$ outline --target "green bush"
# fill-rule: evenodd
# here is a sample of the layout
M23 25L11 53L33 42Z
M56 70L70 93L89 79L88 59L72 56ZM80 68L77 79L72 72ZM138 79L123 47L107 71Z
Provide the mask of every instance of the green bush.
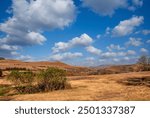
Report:
M42 71L40 72L38 78L38 87L39 91L47 91L58 90L67 88L71 87L67 82L66 74L66 70L65 72L64 70L52 67L50 68L46 69L48 70Z
M16 70L12 71L8 77L8 79L12 81L15 85L20 86L25 84L28 85L32 85L32 84L34 80L34 76L36 75L32 74L34 73L30 71L22 72L17 71L19 70Z
M2 77L2 70L0 68L0 77Z

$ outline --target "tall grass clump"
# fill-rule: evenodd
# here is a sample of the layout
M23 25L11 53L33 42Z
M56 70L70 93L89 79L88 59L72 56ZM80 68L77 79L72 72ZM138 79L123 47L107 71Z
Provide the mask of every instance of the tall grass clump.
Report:
M66 75L66 71L58 68L51 67L46 70L40 72L38 76L38 87L39 91L50 91L64 89L69 88L71 87L69 83L67 81Z

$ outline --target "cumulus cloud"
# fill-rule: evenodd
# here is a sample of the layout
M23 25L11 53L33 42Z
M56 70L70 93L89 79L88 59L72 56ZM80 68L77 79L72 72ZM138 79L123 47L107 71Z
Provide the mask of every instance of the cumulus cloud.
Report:
M135 11L137 7L142 7L143 5L143 0L132 0L132 6L129 6L128 9L132 11Z
M120 47L120 45L116 45L112 44L111 45L106 47L109 51L116 50L125 50L125 48L124 47Z
M101 56L104 58L110 58L118 56L117 55L117 53L113 52L104 52L106 53L102 53Z
M96 48L92 46L88 46L87 48L86 46L86 51L92 54L96 55L100 55L102 51L101 50Z
M142 45L141 38L136 38L130 37L128 42L125 44L128 46L133 46L137 47L141 45Z
M93 57L88 57L84 60L89 61L94 61L96 59Z
M143 0L132 0L133 4L133 5L138 6L140 6L140 8L143 4Z
M75 6L72 0L35 0L13 0L13 7L12 5L13 10L13 14L14 14L13 18L17 20L14 23L21 28L21 26L28 28L26 29L35 30L47 29L50 30L56 28L62 28L69 25L74 19L75 17ZM22 26L21 23L24 23ZM26 26L23 26L24 25Z
M61 53L57 54L53 54L52 57L51 55L49 59L51 60L58 61L64 61L77 58L80 57L84 56L83 55L82 53L76 52L77 53L65 52L67 53L63 53L59 54Z
M117 58L111 59L115 62L117 62L121 61Z
M123 8L127 7L127 0L80 0L83 2L83 6L88 7L94 11L95 12L101 15L105 15L104 16L108 15L110 16L114 14L115 10L119 8Z
M150 34L150 30L146 30L146 29L141 32L145 35L149 35Z
M135 55L137 53L133 50L128 50L126 54L127 56L131 55Z
M140 52L146 54L144 53L148 53L148 50L144 48L142 48L141 47Z
M98 39L102 38L101 37L101 35L99 34L95 37Z
M42 44L46 41L46 37L44 36L43 36L42 32L46 30L52 30L57 28L62 29L65 27L69 26L74 20L76 16L76 8L72 0L24 0L12 0L12 17L8 18L8 20L3 23L0 23L0 31L4 33L5 35L6 36L1 38L0 43L1 43L12 46L12 45L23 46L28 46L38 44Z
M136 54L137 53L133 50L128 50L125 52L114 52L110 51L112 52L107 52L101 53L100 57L101 56L103 58L111 58L118 57L131 56Z
M19 60L28 61L33 61L33 58L31 56L27 55L20 55L16 58Z
M105 31L105 35L109 35L111 32L111 28L109 27L107 27Z
M150 40L147 40L146 43L150 44Z
M16 52L16 51L21 48L17 46L11 46L6 44L0 43L0 55L1 57L10 58L11 56L15 56L19 54Z
M133 16L133 17L127 20L122 21L121 20L119 24L112 29L112 35L114 36L118 36L119 37L128 35L132 33L134 32L132 31L134 31L136 27L140 26L143 22L144 21L144 17L142 16Z
M83 6L86 7L90 8L90 9L96 13L100 14L98 15L108 16L106 15L111 16L116 12L114 11L120 8L128 9L131 10L135 10L137 8L142 6L143 4L143 0L132 0L131 4L130 1L131 0L80 0L83 2Z
M53 53L57 53L65 51L73 47L78 46L89 46L93 41L93 39L91 37L84 33L84 35L83 33L80 37L76 37L72 39L67 42L61 42L55 43L55 45L56 46L52 47L52 51Z

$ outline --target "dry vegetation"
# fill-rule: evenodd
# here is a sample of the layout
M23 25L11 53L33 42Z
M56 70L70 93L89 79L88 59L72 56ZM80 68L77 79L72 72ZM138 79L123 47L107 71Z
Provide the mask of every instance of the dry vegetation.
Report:
M70 100L68 101L77 100L90 100L88 101L95 100L130 100L128 101L137 100L150 100L150 73L149 69L150 67L149 63L145 65L140 63L133 65L116 66L98 67L94 68L76 67L61 63L62 62L25 62L5 60L0 60L0 66L2 70L0 73L0 100L39 100ZM45 69L49 67L58 67L64 69L67 73L67 82L63 70L57 69L47 70ZM13 71L19 73L19 77L17 76L18 79L12 78L11 71ZM50 81L46 78L51 78L54 77L54 80ZM11 79L8 80L9 75ZM71 86L68 84L68 80ZM70 89L64 89L68 87ZM21 89L24 92L20 92ZM56 89L58 91L52 91ZM9 64L6 62L10 62ZM13 73L16 77L15 73ZM31 80L32 77L32 82Z
M125 85L124 83L124 80L134 78L148 78L148 80L149 82L150 78L150 72L133 72L131 73L125 74L127 73L121 74L102 75L82 76L78 76L68 77L72 87L72 89L62 90L55 91L51 92L40 93L32 94L26 94L18 95L13 91L11 91L3 96L0 97L1 100L150 100L150 87L144 84L135 85L133 84L127 85L125 81ZM10 83L7 81L3 79L0 80L0 85L8 85L9 88ZM144 82L142 82L143 84L147 80L141 80ZM123 82L123 83L119 83L122 82Z

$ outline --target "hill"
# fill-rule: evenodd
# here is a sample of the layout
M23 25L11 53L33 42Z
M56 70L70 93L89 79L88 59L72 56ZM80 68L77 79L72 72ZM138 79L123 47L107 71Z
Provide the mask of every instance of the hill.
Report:
M25 62L17 60L0 60L0 68L4 70L10 68L24 68L32 70L36 70L45 69L48 67L57 67L66 69L69 68L73 68L73 66L65 64L66 63L58 62L50 62L46 61L36 62Z
M0 60L0 69L3 69L1 70L6 71L16 69L21 70L25 70L30 69L28 70L36 71L46 69L49 67L57 67L63 69L65 69L67 71L67 75L69 76L92 75L96 75L113 74L124 73L133 72L137 72L142 71L140 65L136 64L128 65L106 65L94 67L88 67L76 66L70 65L60 62L57 61L57 62L42 61L38 62L25 62L17 60L10 60L4 59L6 60Z

